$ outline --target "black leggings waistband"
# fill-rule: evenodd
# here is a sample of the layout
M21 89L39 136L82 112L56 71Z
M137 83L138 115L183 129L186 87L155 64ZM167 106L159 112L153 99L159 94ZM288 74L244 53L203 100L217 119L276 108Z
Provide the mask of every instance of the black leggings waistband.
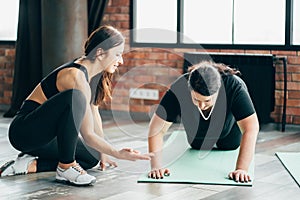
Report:
M25 114L29 113L34 110L41 105L41 104L35 101L31 100L25 100L22 105L20 109L17 114L17 115L20 114Z

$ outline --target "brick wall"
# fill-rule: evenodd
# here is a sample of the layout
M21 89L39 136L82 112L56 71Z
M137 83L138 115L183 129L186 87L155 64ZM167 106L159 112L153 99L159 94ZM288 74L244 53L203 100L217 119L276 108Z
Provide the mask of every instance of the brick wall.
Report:
M14 68L15 50L14 45L0 45L0 111L4 111L8 109L11 102L12 91L13 75Z
M129 0L110 0L104 16L103 24L109 24L114 26L123 32L126 37L126 45L124 55L124 65L119 68L119 73L116 77L115 85L113 93L113 101L102 108L105 109L111 109L117 111L127 111L145 113L152 113L154 108L160 100L129 99L129 88L154 88L159 90L160 97L164 94L170 83L178 77L182 73L183 57L183 52L201 51L197 49L171 49L149 48L130 48L129 43ZM286 56L288 61L288 90L287 113L287 123L294 124L300 124L300 51L246 50L208 49L205 51L214 52L245 53L272 54L279 56ZM11 95L13 69L14 65L13 61L15 52L12 46L0 46L0 100L0 106L9 106ZM277 122L281 121L283 97L283 68L281 64L275 64L276 70L276 89L275 94L276 102L275 109L271 116Z

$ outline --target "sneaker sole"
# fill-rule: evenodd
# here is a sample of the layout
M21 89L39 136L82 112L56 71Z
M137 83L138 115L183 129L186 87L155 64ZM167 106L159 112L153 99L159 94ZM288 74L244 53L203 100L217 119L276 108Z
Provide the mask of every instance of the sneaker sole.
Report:
M0 171L0 177L2 177L2 175L3 171L4 171L13 164L16 162L13 160L10 161L1 166Z
M72 182L63 178L61 179L57 177L56 178L56 182L68 184L76 186L90 186L95 184L96 180L97 179L90 181L92 182L84 183L76 182Z

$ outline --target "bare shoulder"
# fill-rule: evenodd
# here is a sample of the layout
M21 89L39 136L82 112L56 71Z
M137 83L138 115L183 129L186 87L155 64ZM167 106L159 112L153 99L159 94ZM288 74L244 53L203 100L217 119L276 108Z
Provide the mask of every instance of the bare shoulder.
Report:
M88 81L86 79L85 75L80 69L74 68L67 68L60 71L57 76L57 80L56 85L57 83L57 88L61 91L69 89L75 89L73 88L82 89L89 87Z

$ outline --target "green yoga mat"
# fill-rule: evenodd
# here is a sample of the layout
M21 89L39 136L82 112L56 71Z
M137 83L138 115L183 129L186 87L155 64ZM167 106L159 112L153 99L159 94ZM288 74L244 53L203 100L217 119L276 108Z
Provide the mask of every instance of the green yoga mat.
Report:
M292 177L298 185L300 188L300 167L299 169L300 163L300 153L298 152L276 152L275 154Z
M137 182L140 183L181 183L202 184L225 185L251 186L254 178L254 162L252 162L249 168L249 173L252 180L251 182L245 183L236 182L232 180L228 179L228 174L235 169L235 166L239 150L239 149L230 151L210 150L212 151L197 150L191 149L188 144L186 138L185 132L181 131L175 131L166 142L163 151L163 160L168 160L163 165L170 169L171 173L170 176L166 176L162 179L154 179L148 178L148 172L140 176Z

